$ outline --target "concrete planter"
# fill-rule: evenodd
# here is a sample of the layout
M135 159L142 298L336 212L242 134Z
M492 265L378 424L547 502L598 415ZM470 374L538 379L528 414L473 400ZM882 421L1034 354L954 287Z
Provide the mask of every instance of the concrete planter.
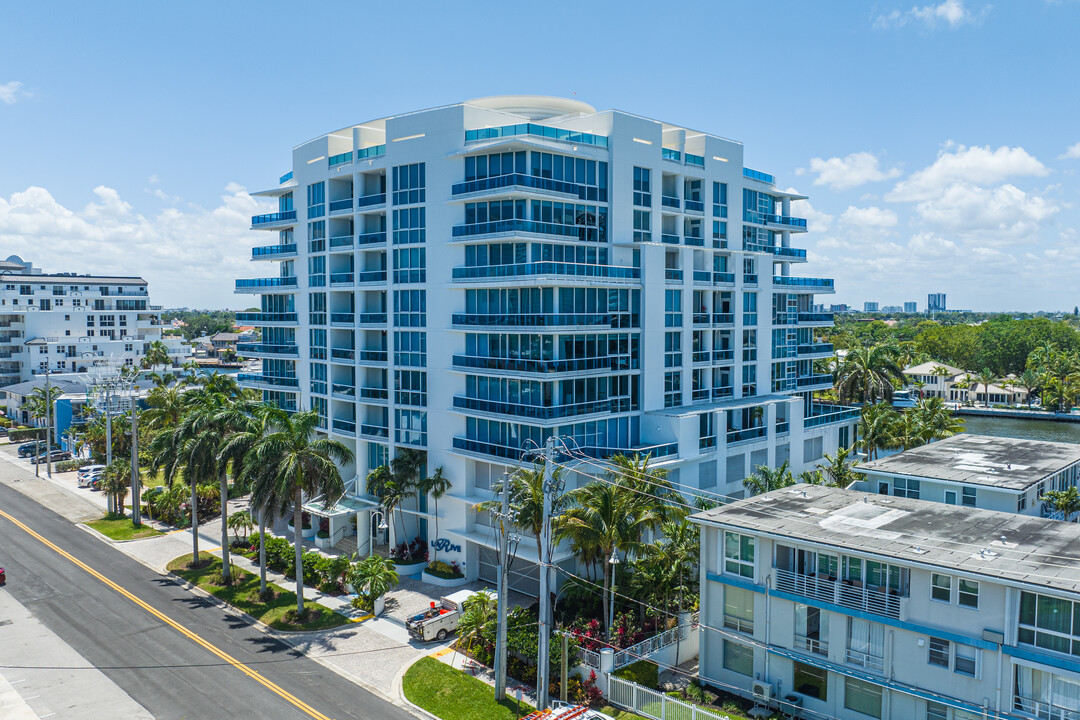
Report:
M374 600L373 605L373 613L376 617L380 615L384 612L385 606L385 595L381 595Z
M450 588L461 586L470 582L468 578L464 577L452 579L445 579L425 572L422 573L422 581L439 587Z
M310 539L314 538L318 531L317 527L313 524L310 528L302 528L301 535L302 539ZM287 527L290 534L294 532L293 524L290 522Z
M333 540L330 536L323 538L319 537L316 533L315 539L315 543L316 547L320 549L327 550L331 548L333 544Z
M415 577L421 575L426 569L427 563L423 561L412 564L399 564L395 562L395 568L399 576Z

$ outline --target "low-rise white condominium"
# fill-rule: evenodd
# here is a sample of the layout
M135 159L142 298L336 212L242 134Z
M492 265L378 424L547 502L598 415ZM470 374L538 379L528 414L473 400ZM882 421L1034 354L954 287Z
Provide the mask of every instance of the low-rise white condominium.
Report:
M150 343L162 340L161 307L150 305L147 281L138 277L81 275L73 273L46 274L15 255L0 262L0 386L28 381L48 368L51 372L70 373L84 372L99 358L112 358L130 364L138 364ZM180 339L165 339L166 345L175 362L187 354Z
M801 707L801 718L924 720L966 720L1008 718L1071 720L1080 717L1080 525L964 506L802 484L739 501L693 517L701 527L701 679L786 708Z
M386 524L440 545L439 560L458 560L469 577L495 578L491 518L473 510L508 469L519 465L524 451L556 434L597 462L615 453L647 453L682 488L742 496L742 480L757 465L777 466L788 460L796 473L854 438L855 411L814 402L813 391L831 388L831 375L815 372L814 361L832 357L832 346L815 340L814 329L832 325L832 314L813 311L815 293L832 293L833 280L792 275L807 255L794 241L807 225L790 210L800 196L777 189L773 176L743 166L743 145L704 132L561 98L505 95L367 121L315 138L292 149L292 170L262 196L277 198L279 212L252 218L252 228L277 234L274 243L254 248L252 260L277 264L270 277L237 280L236 291L259 294L260 311L238 316L238 323L261 327L262 341L238 346L240 355L263 358L262 373L241 380L284 408L317 408L328 433L356 448L349 497L329 514L333 541L346 535L355 516L360 547L366 547L374 501L363 492L366 473L406 448L427 450L427 472L439 466L454 488L437 503L439 538L433 533L435 503L425 497L405 508L405 518ZM535 543L523 541L515 566L515 588L536 594ZM586 478L564 472L569 489Z

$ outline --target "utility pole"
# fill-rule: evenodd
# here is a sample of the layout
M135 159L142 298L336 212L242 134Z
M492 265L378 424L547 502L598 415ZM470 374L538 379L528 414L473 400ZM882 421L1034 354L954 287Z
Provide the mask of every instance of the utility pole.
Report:
M111 383L105 383L106 415L106 467L112 465L112 442L111 405ZM114 513L116 509L115 507L113 495L109 494L107 500L107 512Z
M134 381L132 385L131 408L131 434L132 438L131 461L132 511L132 520L134 525L141 525L141 481L138 456L138 435L137 431L138 413L138 388Z
M510 476L507 472L503 477L502 495L499 528L500 537L499 546L499 570L497 586L497 629L495 667L495 697L497 701L504 697L506 688L507 652L507 620L506 613L507 591L507 572L509 535L508 531L509 519L509 504Z
M45 377L46 424L46 458L47 476L51 479L52 473L51 452L52 448L51 437L51 428L53 420L52 415L52 400L48 360L46 360Z
M563 632L561 635L561 663L560 686L560 698L563 703L567 702L568 694L568 661L569 639L567 633Z
M554 447L555 439L552 435L546 440L543 489L544 493L543 502L541 553L539 572L540 588L540 612L539 616L537 710L547 709L549 704L550 644L550 619L551 615L549 581L549 569L551 561L551 517L552 495L554 491Z

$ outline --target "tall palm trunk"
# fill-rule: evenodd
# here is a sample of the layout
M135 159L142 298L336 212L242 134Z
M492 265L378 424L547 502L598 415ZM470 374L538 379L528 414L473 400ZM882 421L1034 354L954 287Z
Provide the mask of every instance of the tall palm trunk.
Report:
M266 524L265 509L259 511L259 522L260 544L259 554L260 574L260 595L266 594L266 551L265 547L266 537Z
M191 504L193 548L193 564L198 565L200 561L199 548L199 539L198 534L199 530L198 517L198 508L197 485L193 477L190 484L191 488Z
M304 612L304 578L302 558L302 546L301 542L302 532L302 505L301 501L302 493L299 487L300 481L298 470L297 488L294 495L294 507L293 511L294 533L295 565L296 594L297 598L297 614L302 617Z
M227 522L228 520L228 512L227 508L228 494L227 474L223 471L220 477L220 502L222 570L222 576L227 586L231 581L230 543L229 543Z

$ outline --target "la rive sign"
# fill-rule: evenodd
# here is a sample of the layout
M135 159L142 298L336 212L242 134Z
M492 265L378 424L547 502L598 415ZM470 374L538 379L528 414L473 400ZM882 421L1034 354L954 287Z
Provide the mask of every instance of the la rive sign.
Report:
M429 543L432 548L438 552L462 552L461 546L456 544L451 543L447 538L440 538L435 540L434 540Z

